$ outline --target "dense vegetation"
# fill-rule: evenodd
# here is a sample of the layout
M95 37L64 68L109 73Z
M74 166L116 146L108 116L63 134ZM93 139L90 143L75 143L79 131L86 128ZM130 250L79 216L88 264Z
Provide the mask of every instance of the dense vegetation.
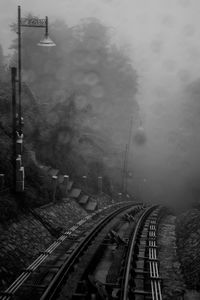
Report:
M76 182L80 181L81 176L87 175L91 192L95 192L97 187L97 177L101 175L104 179L104 190L109 193L112 179L112 183L116 186L120 184L123 153L128 136L128 131L131 115L134 115L134 121L137 121L138 111L138 105L134 98L137 90L137 76L126 50L115 45L111 40L111 30L94 19L83 20L79 25L70 28L62 21L56 21L50 28L51 38L56 42L56 47L49 49L38 47L36 43L40 40L42 32L31 28L24 30L22 34L23 38L23 93L22 102L23 106L25 146L24 151L24 162L26 169L26 191L25 204L40 205L49 201L51 197L51 190L47 174L40 166L48 166L59 170L61 174L69 174ZM12 166L11 159L12 155L11 134L11 100L10 71L4 69L4 59L2 51L0 51L0 65L1 69L0 90L0 143L1 147L0 158L0 172L6 174L6 186L12 186ZM14 65L16 61L16 40L12 46L14 54L9 65ZM16 30L14 25L11 30Z

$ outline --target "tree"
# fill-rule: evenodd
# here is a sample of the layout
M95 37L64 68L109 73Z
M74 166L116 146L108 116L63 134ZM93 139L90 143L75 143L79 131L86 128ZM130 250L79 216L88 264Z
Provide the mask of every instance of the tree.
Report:
M38 101L39 109L43 111L43 122L40 127L37 142L35 146L39 157L43 160L45 155L48 162L67 171L70 164L72 173L77 173L73 170L89 172L91 163L97 161L103 164L104 155L114 161L118 161L121 151L127 141L130 116L134 113L136 120L138 112L138 105L134 97L137 90L137 75L132 65L131 59L120 49L111 42L110 29L95 19L91 18L83 21L70 29L63 21L57 21L50 26L51 37L57 45L49 50L35 46L41 36L41 32L34 29L27 29L23 31L23 80L27 81L40 100ZM112 155L113 148L119 152L118 157ZM48 153L44 150L48 146Z

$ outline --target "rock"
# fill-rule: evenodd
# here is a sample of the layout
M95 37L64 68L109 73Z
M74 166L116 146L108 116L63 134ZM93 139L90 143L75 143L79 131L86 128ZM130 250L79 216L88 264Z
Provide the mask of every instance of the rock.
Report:
M0 289L5 289L19 274L21 270L26 268L38 256L40 252L45 250L55 239L41 222L37 220L31 214L19 216L19 222L10 223L5 226L0 228L0 270L1 274L3 271L3 281L0 279ZM68 228L82 218L88 214L73 200L67 201L61 201L53 205L35 209L35 212L46 222L50 225L57 235L62 234L63 227Z

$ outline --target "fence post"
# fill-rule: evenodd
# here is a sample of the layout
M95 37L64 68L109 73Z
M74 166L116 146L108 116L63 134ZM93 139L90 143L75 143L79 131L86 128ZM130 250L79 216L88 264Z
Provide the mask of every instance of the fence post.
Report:
M0 189L3 190L4 186L5 175L4 174L0 174Z
M98 179L98 193L101 194L102 194L102 176L99 176Z
M56 193L57 185L57 181L58 177L56 176L52 176L52 182L53 190L53 194L52 199L54 203L56 199Z
M22 165L20 168L16 170L16 191L19 192L23 192L24 190L24 168Z
M64 192L66 193L69 191L67 189L69 181L69 176L68 175L64 175L63 185L64 187Z
M17 133L16 146L16 154L18 155L22 155L23 140L23 134L19 135L21 134Z
M86 191L87 191L87 176L85 175L83 176L82 177L83 181L83 185Z
M21 167L22 166L21 155L17 155L19 156L16 158L16 168L18 171Z

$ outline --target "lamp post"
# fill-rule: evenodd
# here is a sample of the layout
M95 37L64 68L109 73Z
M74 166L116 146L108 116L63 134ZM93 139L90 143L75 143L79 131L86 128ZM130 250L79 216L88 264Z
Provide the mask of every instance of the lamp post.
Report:
M48 16L44 19L40 19L36 17L30 18L21 18L21 6L18 6L18 20L17 24L18 32L17 30L18 38L18 80L16 80L18 83L18 125L13 120L13 139L15 139L15 147L14 151L15 159L22 155L23 136L22 127L23 124L21 99L22 89L22 78L21 73L22 68L21 45L21 27L30 27L45 28L45 35L43 39L38 43L38 46L46 46L51 47L57 45L48 37ZM15 191L23 192L24 188L24 169L22 165L19 170L16 165L18 164L14 163L14 170L16 178L20 179L20 182L16 182L16 186ZM14 115L16 110L14 106ZM12 119L16 118L15 114ZM14 78L14 73L12 73L13 78ZM16 96L13 96L14 101ZM21 171L23 174L20 175ZM14 72L16 71L11 71Z
M19 108L18 108L19 128L19 132L21 136L22 130L22 123L21 104L21 69L22 64L21 51L21 27L30 27L45 28L45 35L43 39L38 43L38 46L45 46L49 47L56 46L56 44L49 38L48 33L48 18L46 15L45 19L40 19L35 17L31 18L21 18L21 6L18 6L18 102Z

